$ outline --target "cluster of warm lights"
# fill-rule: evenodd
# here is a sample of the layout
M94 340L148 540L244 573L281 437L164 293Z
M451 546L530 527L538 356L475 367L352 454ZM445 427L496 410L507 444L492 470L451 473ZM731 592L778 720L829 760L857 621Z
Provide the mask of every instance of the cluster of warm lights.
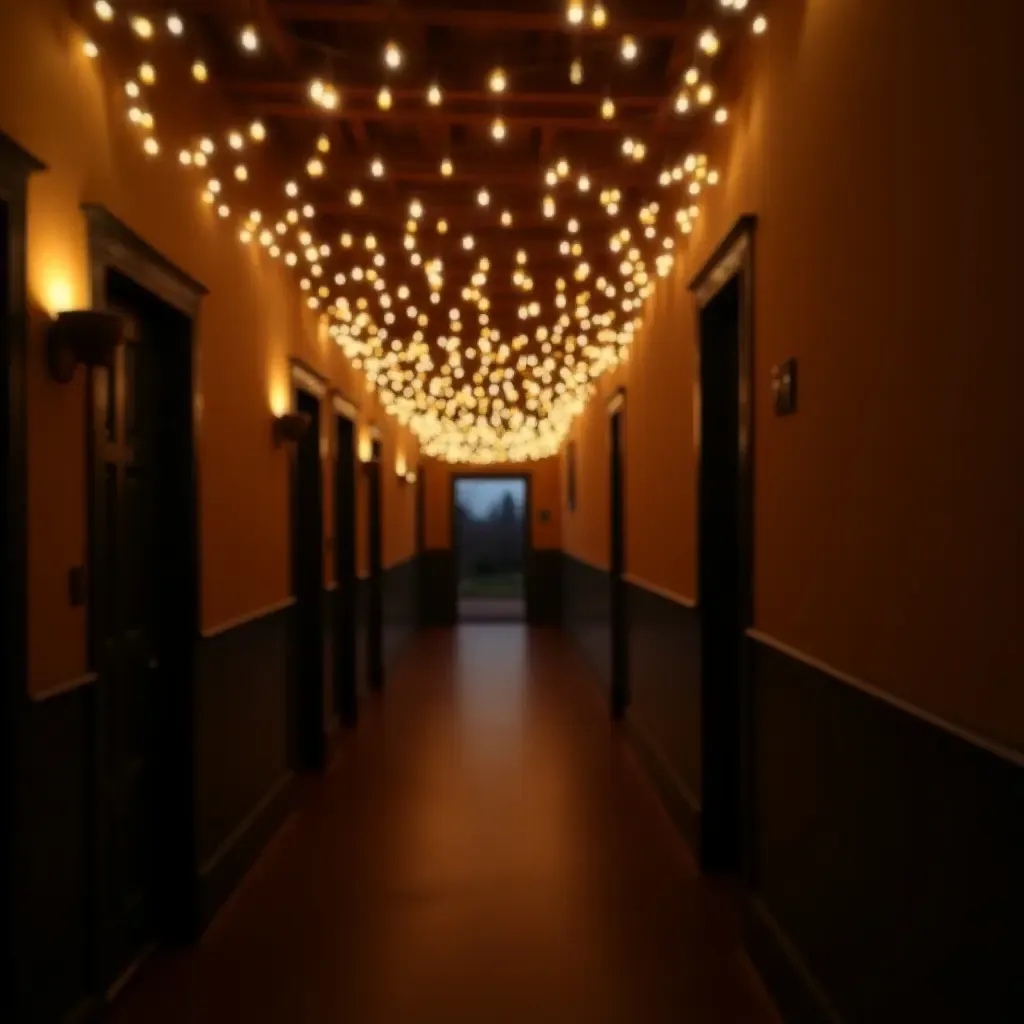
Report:
M455 461L489 462L538 458L558 452L571 422L592 393L594 379L623 360L642 325L642 310L657 277L670 273L678 238L692 232L703 193L721 180L705 154L691 152L653 175L675 202L647 201L634 209L620 188L562 157L543 172L540 214L563 234L550 256L521 249L489 254L485 243L415 198L409 203L396 250L375 234L345 230L326 240L316 237L316 208L301 199L302 185L296 179L284 183L285 209L275 217L245 201L250 172L242 154L270 137L262 120L223 133L195 138L176 150L180 166L202 170L201 198L220 218L236 220L237 237L294 270L308 307L325 319L331 335L378 395L384 408L417 435L425 454ZM694 40L694 59L670 101L679 115L705 108L719 125L729 118L725 107L717 106L708 64L722 49L718 32L707 27ZM152 58L139 61L124 86L129 120L141 130L143 152L156 159L162 151L146 99L160 78ZM162 32L181 38L187 31L182 17L171 11L162 17L134 15L125 20L135 38L145 44ZM568 25L588 30L608 28L610 17L602 4L567 0ZM316 138L304 171L312 180L331 177L332 136L325 132ZM343 90L327 80L314 79L308 87L309 101L328 112L340 108ZM550 294L536 283L530 265L552 257L566 263ZM497 66L486 77L486 88L497 98L509 94L516 76ZM381 58L385 76L402 71L406 57L397 41L386 42ZM507 307L492 282L494 270L510 260L507 282L521 301ZM258 55L262 43L254 25L240 27L236 44L245 55ZM632 164L646 159L647 142L627 135L620 149ZM619 56L626 65L638 61L640 42L628 35L619 39ZM100 23L113 23L119 16L111 0L96 0L92 8ZM473 203L479 210L501 205L489 189L476 186ZM368 179L385 179L389 169L379 154L365 164ZM488 131L497 144L508 138L508 126L498 111ZM751 0L719 0L722 10L733 15L749 11ZM192 79L201 86L211 78L206 62L196 59L191 65ZM357 183L346 185L349 205L356 210L368 200ZM435 248L451 232L455 252L448 267ZM606 94L596 114L607 121L616 118L616 101ZM425 104L439 107L445 100L440 83L427 86ZM376 95L379 109L390 110L395 98L386 82ZM582 59L573 59L568 76L575 85L585 78ZM496 219L504 229L514 225L513 211L502 207ZM751 14L750 29L757 36L767 30L767 20ZM440 160L440 175L448 179L456 172L450 156ZM91 59L99 55L97 44L87 39L82 48ZM501 312L514 315L509 336L502 330ZM580 207L596 200L603 220Z

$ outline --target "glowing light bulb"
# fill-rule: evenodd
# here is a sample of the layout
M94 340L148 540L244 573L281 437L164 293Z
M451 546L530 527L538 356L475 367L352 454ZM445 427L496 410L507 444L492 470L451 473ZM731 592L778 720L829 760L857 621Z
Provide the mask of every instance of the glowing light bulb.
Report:
M767 30L768 25L767 18L762 15L758 15L753 21L751 25L752 32L756 35L764 34Z
M490 202L490 195L486 189L480 189L477 194L477 203L482 207L488 206Z
M689 86L695 86L699 80L700 76L699 68L692 66L686 70L684 77L685 83Z
M410 203L409 208L409 215L416 220L423 216L423 207L421 202L417 199L413 199Z
M326 134L321 134L317 140L316 146L319 152L326 154L326 153L330 152L331 146L331 142L329 138Z
M703 31L698 39L698 46L706 55L713 56L720 50L720 43L716 34L712 29L707 29Z
M136 16L131 19L131 29L142 39L150 39L153 35L153 27L151 21L147 18L140 16Z
M690 97L688 91L682 90L677 96L675 101L674 108L676 113L681 115L687 113L690 109Z
M582 62L578 59L574 59L571 64L569 73L570 81L573 85L578 85L582 83L584 78L584 71Z
M138 69L138 77L145 85L153 85L156 81L156 74L154 66L147 62L140 65Z
M443 97L441 87L436 84L432 84L427 91L427 101L429 105L436 106L440 105Z
M569 0L566 13L567 19L570 24L577 25L581 24L584 19L584 6L582 0Z
M500 222L503 227L511 227L513 220L511 211L505 210L501 213Z
M623 154L628 156L632 154L635 148L636 142L630 137L626 137L622 143L621 150Z
M622 38L620 45L620 54L623 60L627 62L632 62L638 57L638 45L634 37L630 35L627 35Z
M82 47L82 51L87 58L94 59L99 56L99 47L92 41L87 39L83 41Z
M391 108L393 101L391 91L387 86L383 86L379 91L377 95L377 104L380 109L387 110Z
M384 52L384 62L387 67L391 69L398 69L401 65L403 61L403 55L399 46L393 42L388 42L385 47Z
M200 139L199 147L200 151L209 156L215 152L215 145L211 139L207 138Z
M579 177L577 184L579 191L585 193L589 191L591 186L591 183L588 175L584 174Z
M555 167L556 172L559 178L566 178L570 171L570 165L566 159L562 158L557 163Z
M340 243L343 248L351 248L353 241L351 234L347 232L340 234Z
M241 31L239 37L240 46L247 52L254 53L259 49L259 36L254 26L250 25L245 25Z
M448 157L441 160L440 169L440 173L444 176L451 176L453 172L453 166L452 162Z
M181 36L184 31L184 23L180 16L173 12L167 15L166 23L167 28L171 35L176 36Z
M145 152L148 156L155 156L159 154L160 150L159 144L155 138L151 137L147 137L144 141L143 148Z
M593 7L591 11L591 23L596 28L603 28L607 23L607 12L602 3L598 2Z
M496 141L502 141L506 138L507 130L505 123L501 118L495 118L491 125L491 132L492 138Z
M112 20L115 14L114 9L108 0L98 0L94 5L94 10L97 16L100 20L108 22Z
M714 118L715 122L720 125L725 124L728 120L729 115L727 109L724 107L720 107L715 111Z
M543 200L542 207L543 215L547 218L552 218L555 214L555 204L554 199L550 196L545 196Z
M448 229L448 225L446 219L439 219L436 225L436 229L439 234L445 234Z
M379 158L375 158L371 163L370 168L370 172L373 177L380 178L384 176L385 171L383 161Z
M697 99L699 104L706 106L711 102L714 96L714 88L708 83L703 83L696 92Z
M234 177L240 182L245 182L248 178L248 172L246 166L241 163L234 168Z
M250 136L254 141L259 142L265 141L267 134L265 126L261 121L257 120L252 122L249 127L249 132Z
M603 119L609 120L614 118L616 111L614 101L610 98L605 98L602 102L600 109L600 114Z
M492 70L488 78L488 87L491 92L498 93L504 92L507 87L507 77L505 71L499 67Z
M193 155L188 149L182 149L179 153L179 163L183 166L191 166L193 162Z

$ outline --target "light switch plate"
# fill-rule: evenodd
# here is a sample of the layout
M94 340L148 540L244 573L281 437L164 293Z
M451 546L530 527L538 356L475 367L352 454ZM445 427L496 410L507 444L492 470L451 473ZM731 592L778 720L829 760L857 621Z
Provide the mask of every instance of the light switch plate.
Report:
M792 415L796 410L797 366L795 358L790 358L772 368L771 381L773 400L773 409L776 416Z
M85 605L87 600L86 573L84 566L75 566L68 570L68 592L69 602L72 607L81 607Z

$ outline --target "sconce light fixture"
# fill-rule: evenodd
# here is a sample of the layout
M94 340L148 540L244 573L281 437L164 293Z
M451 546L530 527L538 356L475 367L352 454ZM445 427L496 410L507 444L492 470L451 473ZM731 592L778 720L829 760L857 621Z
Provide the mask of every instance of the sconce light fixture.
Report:
M379 465L381 457L380 432L377 427L371 425L360 439L359 448L359 458L365 467Z
M61 312L49 326L46 339L46 351L48 367L51 377L59 383L68 383L73 379L75 368L79 363L92 367L103 366L112 367L115 348L122 340L124 326L120 316L111 312L99 310L77 310Z
M290 412L274 417L274 436L277 444L288 443L296 443L304 437L311 423L311 418L309 414L300 412Z

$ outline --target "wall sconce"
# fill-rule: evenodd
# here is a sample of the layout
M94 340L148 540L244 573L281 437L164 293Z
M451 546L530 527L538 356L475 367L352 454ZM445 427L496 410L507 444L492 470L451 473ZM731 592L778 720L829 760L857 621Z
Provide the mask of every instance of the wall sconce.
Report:
M46 338L46 354L49 373L54 380L60 383L68 383L73 379L75 368L79 363L91 367L112 367L115 348L122 341L124 325L120 316L111 312L99 310L76 310L61 312L49 325Z
M304 437L311 423L310 414L298 412L290 412L274 417L274 437L277 444L288 443L297 443Z
M366 432L361 436L359 446L359 458L364 467L380 464L381 450L379 429L371 425Z

